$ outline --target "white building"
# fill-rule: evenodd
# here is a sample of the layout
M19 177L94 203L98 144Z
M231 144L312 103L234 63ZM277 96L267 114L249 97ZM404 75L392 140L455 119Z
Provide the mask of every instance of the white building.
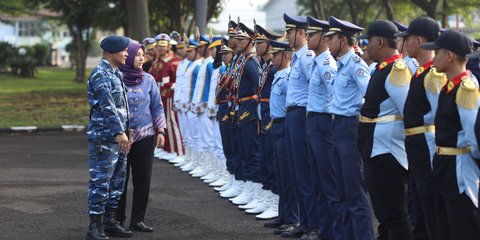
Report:
M279 32L285 27L285 23L283 19L283 13L290 15L298 15L299 10L295 0L270 0L263 5L259 7L259 10L265 12L266 28L274 31Z
M52 65L61 65L67 63L70 55L65 49L66 45L72 41L72 37L71 37L67 27L63 25L57 25L50 21L46 20L45 16L53 16L51 12L41 11L37 15L19 16L13 16L6 14L0 14L0 38L0 42L7 42L16 47L23 46L32 46L36 44L41 43L49 45L51 49Z

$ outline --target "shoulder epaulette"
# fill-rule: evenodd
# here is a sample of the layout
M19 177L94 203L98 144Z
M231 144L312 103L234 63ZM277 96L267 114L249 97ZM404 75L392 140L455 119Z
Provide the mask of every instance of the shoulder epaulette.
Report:
M401 60L397 60L394 64L390 73L390 83L394 86L405 86L409 84L412 76L411 75L410 71L405 61Z
M444 85L446 84L447 80L445 73L441 73L437 72L435 67L432 67L425 77L424 80L424 87L426 91L435 94L439 94Z
M461 107L467 109L474 109L478 108L477 102L480 96L478 91L478 87L475 83L474 80L469 77L463 77L456 95L456 103Z
M357 55L355 55L353 59L354 62L357 63L361 61L361 58Z

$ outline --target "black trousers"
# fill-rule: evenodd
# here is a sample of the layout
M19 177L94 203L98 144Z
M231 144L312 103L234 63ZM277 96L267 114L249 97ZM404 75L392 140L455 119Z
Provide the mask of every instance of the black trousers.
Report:
M411 226L408 219L407 202L407 195L408 171L401 166L392 154L382 154L369 159L368 156L364 156L364 163L366 174L367 183L375 215L380 223L378 228L379 236L378 240L409 240L413 239Z
M413 203L415 220L415 224L413 229L414 239L423 240L435 240L440 238L436 227L435 206L435 193L432 178L431 179L432 174L430 162L431 155L425 134L417 134L415 135L407 136L405 140L405 145L409 163L410 177L410 185L411 199Z
M153 155L156 141L154 136L150 136L132 144L130 151L127 157L127 164L125 188L119 202L118 216L118 220L122 222L126 220L125 209L126 211L127 189L131 169L133 188L133 195L131 217L130 223L136 223L144 221L146 210L148 203L152 169Z
M480 210L475 206L467 195L463 193L452 199L436 191L435 196L435 203L437 222L439 240L476 240L480 239Z

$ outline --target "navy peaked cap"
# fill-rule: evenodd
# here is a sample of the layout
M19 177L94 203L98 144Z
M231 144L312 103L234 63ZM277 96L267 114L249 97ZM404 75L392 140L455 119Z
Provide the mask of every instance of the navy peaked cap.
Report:
M271 53L275 53L283 51L292 51L294 50L290 47L289 43L285 41L269 40L269 44L270 44L272 48L270 52Z
M324 20L319 20L314 18L310 16L307 16L307 20L309 25L307 31L307 33L312 33L320 31L324 31L326 32L329 30L330 26L329 22Z
M275 40L282 37L282 35L272 31L269 31L260 26L261 25L256 24L254 28L255 28L255 40L268 40L270 39Z
M330 28L328 34L327 32L326 36L329 36L339 32L344 33L350 36L353 36L359 32L363 31L365 29L347 21L338 19L330 15L329 20Z
M105 38L101 41L100 46L102 49L104 51L112 53L116 53L121 51L127 48L129 44L130 40L129 38L121 36L114 35L110 35Z
M286 24L284 31L286 31L295 28L306 29L308 26L308 22L305 16L289 16L285 13L284 12L283 18Z

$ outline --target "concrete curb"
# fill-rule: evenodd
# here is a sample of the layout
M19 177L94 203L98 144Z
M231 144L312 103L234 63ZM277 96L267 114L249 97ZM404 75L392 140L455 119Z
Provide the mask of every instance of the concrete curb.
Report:
M86 130L86 126L82 125L61 125L59 126L42 127L32 126L13 126L9 128L0 128L0 133L9 133L28 132L70 132L74 131L78 132Z

